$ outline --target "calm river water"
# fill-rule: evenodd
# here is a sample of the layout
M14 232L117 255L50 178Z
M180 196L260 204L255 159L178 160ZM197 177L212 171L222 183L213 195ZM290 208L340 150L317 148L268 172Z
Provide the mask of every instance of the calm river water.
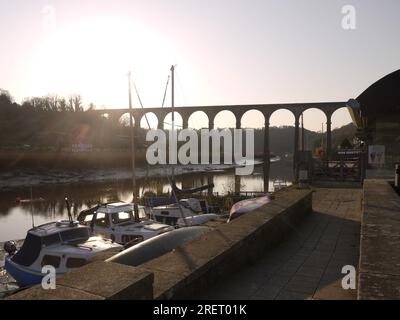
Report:
M108 202L116 200L131 201L130 181L118 180L114 182L86 184L53 185L33 188L33 202L26 202L16 203L16 198L30 199L30 188L24 188L13 191L4 191L0 193L0 243L12 239L21 239L25 237L26 231L32 227L32 212L35 225L66 218L67 214L64 198L68 196L72 205L73 214L77 215L80 211L95 205L100 202ZM235 177L232 171L215 172L212 173L215 186L214 191L222 195L235 190ZM240 182L241 191L248 191L263 192L263 181L262 168L257 167L253 175L241 177ZM207 184L207 173L192 173L176 177L178 187L190 188ZM170 188L167 180L158 178L150 180L138 180L141 195L142 193L150 190L168 192ZM270 190L272 190L272 180L279 178L290 181L291 177L290 166L278 166L274 164L271 168Z

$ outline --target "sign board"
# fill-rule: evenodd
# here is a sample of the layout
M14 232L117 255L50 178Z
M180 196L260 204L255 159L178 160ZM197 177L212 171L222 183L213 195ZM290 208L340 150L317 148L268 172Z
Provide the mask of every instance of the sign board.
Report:
M369 145L368 148L368 166L371 168L383 168L385 163L385 146L383 145Z
M72 147L72 152L91 152L93 148L93 145L91 144L84 144L80 143L78 144L73 144Z

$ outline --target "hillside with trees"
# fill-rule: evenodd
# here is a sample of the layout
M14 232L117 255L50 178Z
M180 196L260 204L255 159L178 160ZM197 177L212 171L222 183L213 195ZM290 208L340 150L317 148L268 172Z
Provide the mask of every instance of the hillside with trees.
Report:
M8 92L0 89L0 147L3 154L8 150L31 152L69 152L73 144L90 144L95 151L116 150L127 153L130 147L129 128L125 122L113 122L101 117L94 117L85 111L80 95L73 95L66 98L54 95L42 97L35 97L27 99L21 104L16 103ZM270 127L270 148L272 153L279 155L292 154L294 146L294 127L290 126ZM332 131L332 145L334 149L344 142L351 146L356 130L352 123ZM304 140L306 149L313 150L321 146L323 135L319 132L305 130ZM264 148L264 129L255 129L255 152L258 156L262 155ZM137 132L136 149L138 154L144 154L146 146L145 141L146 130L140 128ZM85 109L91 109L95 106L91 104Z

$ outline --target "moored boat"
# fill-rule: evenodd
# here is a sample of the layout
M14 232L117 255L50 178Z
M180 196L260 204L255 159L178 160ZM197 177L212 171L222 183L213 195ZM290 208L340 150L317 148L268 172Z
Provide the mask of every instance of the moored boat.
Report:
M100 237L91 237L89 228L78 224L78 222L69 220L62 220L60 221L47 223L33 228L29 230L21 248L18 250L14 241L9 241L4 244L4 250L9 254L5 259L5 268L10 275L15 279L20 286L25 287L41 283L42 279L46 274L41 271L44 266L53 266L57 276L64 274L87 263L87 261L98 253L112 250L118 252L122 250L122 246Z
M143 263L147 262L173 250L179 246L202 235L210 231L210 228L203 226L195 226L193 227L181 228L152 238L125 250L106 260L108 262L112 262L132 266L138 266Z
M185 219L190 219L190 217L193 217L206 214L216 214L211 211L215 210L209 206L206 199L189 198L179 200L179 203L175 203L167 205L153 207L149 207L145 208L146 214L151 218L159 222L174 226L178 224L178 220L181 219L183 223Z
M153 237L160 234L174 230L172 226L157 222L147 218L145 214L144 207L138 206L139 213L135 214L133 203L117 202L112 203L102 204L81 212L78 217L78 221L83 225L89 226L94 235L100 235L104 237L109 238L117 243L125 245L129 243L134 244Z

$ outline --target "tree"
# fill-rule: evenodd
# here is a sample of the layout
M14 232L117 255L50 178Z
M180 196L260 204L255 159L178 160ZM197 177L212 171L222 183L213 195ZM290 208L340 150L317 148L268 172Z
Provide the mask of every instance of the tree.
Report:
M0 89L0 106L2 109L6 108L10 108L13 104L13 99L7 90Z
M68 111L68 105L66 99L63 97L61 97L58 102L58 109L60 112L64 112Z
M50 95L46 97L47 104L50 111L59 111L59 99L57 95Z
M70 95L69 97L68 104L69 108L73 111L78 112L83 111L83 107L82 98L80 95Z

